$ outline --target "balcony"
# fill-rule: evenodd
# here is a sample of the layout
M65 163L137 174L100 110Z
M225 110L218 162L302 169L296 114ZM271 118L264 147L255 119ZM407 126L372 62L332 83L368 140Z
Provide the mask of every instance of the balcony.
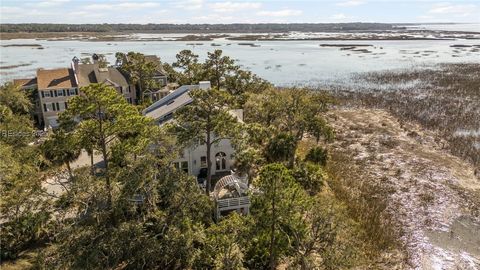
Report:
M224 211L248 207L250 206L250 200L248 196L244 196L242 197L230 198L217 200L217 209L220 211Z

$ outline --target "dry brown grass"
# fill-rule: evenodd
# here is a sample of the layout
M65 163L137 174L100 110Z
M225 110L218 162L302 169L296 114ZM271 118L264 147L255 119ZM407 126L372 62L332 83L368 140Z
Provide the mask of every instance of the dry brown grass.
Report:
M468 161L480 169L480 135L472 136L460 133L462 130L471 131L480 131L480 64L470 64L443 64L435 68L431 68L415 70L391 71L375 73L359 74L355 79L355 85L349 90L336 90L334 95L346 105L388 109L394 116L407 121L414 121L431 130L437 131L440 136L445 139L449 144L444 146L449 149L451 153Z
M330 177L328 184L338 199L346 204L350 214L355 221L359 223L364 233L364 237L368 243L368 247L367 254L373 257L377 257L386 251L400 248L401 246L399 239L401 231L395 230L394 219L385 211L388 205L386 196L390 191L384 186L378 184L374 181L370 181L368 171L364 170L365 166L361 161L354 161L350 155L336 151L332 151L331 158L327 166Z

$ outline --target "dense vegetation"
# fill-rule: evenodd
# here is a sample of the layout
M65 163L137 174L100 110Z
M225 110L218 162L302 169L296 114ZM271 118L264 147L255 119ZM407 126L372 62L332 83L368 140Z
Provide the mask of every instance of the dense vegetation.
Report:
M237 32L248 33L253 32L257 33L298 31L305 32L345 31L366 30L390 30L394 28L393 24L375 23L309 23L275 24L271 23L257 24L34 24L30 23L28 24L4 24L0 25L0 32L114 32L135 31L187 33L197 32L204 33L229 32Z
M32 125L29 115L31 104L24 92L10 84L2 86L0 93L0 130L25 131L25 136L7 133L0 136L1 221L1 261L17 260L32 250L36 250L29 267L64 269L275 269L281 267L296 269L338 269L356 267L371 267L382 253L395 246L395 239L391 239L375 211L377 201L368 201L368 190L357 193L348 186L354 184L348 169L330 163L325 146L334 139L334 132L324 117L333 102L332 98L324 93L300 88L275 89L269 84L247 71L243 71L227 56L218 51L211 53L204 63L199 63L198 57L190 51L181 51L174 66L165 65L173 79L181 83L195 83L201 80L210 80L214 87L208 91L192 91L193 104L175 113L175 124L160 127L139 113L139 108L129 104L114 89L102 84L94 84L81 89L84 94L72 98L67 110L60 115L61 126L40 141L31 135ZM232 138L237 153L235 157L238 169L248 174L254 188L251 192L252 206L250 216L228 215L216 223L213 218L213 203L193 178L175 169L171 163L182 147L204 138L211 132ZM68 166L82 150L101 159L101 166L92 164L78 168ZM244 108L245 123L236 122L227 112L239 108ZM52 192L48 190L47 180L56 182L62 191ZM206 140L207 145L215 142Z

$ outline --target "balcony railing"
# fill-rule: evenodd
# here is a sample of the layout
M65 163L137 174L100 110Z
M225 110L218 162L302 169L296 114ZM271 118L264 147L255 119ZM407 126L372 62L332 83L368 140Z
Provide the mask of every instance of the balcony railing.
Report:
M248 196L242 196L244 197L233 198L223 199L217 200L217 204L218 210L238 209L239 208L246 207L250 205L250 201Z

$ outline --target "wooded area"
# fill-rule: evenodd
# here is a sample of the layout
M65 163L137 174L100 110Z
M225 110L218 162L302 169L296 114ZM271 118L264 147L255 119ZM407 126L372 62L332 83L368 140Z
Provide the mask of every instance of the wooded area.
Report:
M290 31L309 32L349 31L366 30L391 30L396 28L394 24L376 23L302 23L282 24L278 23L252 24L40 24L29 23L25 24L4 24L0 25L0 32L7 32L11 33L20 32L110 32L141 31L167 33L182 33L186 32L190 33L195 32L204 33L227 32L257 33L272 32L286 32Z

